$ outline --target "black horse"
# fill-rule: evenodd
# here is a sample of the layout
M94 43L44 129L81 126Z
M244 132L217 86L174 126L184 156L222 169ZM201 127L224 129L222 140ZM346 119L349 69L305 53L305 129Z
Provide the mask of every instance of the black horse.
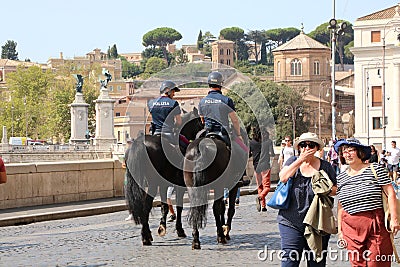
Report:
M166 219L168 212L168 205L166 202L166 194L168 186L172 185L176 186L177 215L176 222L176 230L179 237L186 237L182 224L181 217L183 206L183 198L186 187L183 178L183 173L182 168L184 151L180 150L178 145L172 145L169 139L159 135L144 135L134 140L127 154L126 164L127 178L127 189L126 196L129 208L132 213L133 219L136 224L142 224L142 230L141 232L143 245L151 245L153 240L149 226L149 214L152 208L153 201L159 187L161 202L161 206L162 216L158 230L158 234L163 237L166 233ZM180 132L185 134L187 139L192 140L195 138L195 134L200 130L202 126L198 117L196 108L194 111L182 115L183 127Z
M230 238L229 233L230 232L232 219L235 213L235 200L238 187L238 183L244 172L247 161L248 155L235 141L231 141L232 145L230 149L224 141L220 140L217 135L201 138L197 139L189 145L186 151L184 166L184 179L188 190L190 202L189 219L189 223L193 228L193 236L192 249L201 249L198 229L206 227L207 216L208 200L210 189L214 189L214 194L213 213L215 218L217 230L217 242L225 245ZM223 200L223 194L224 188L229 188L229 203L227 221L225 225L225 204Z

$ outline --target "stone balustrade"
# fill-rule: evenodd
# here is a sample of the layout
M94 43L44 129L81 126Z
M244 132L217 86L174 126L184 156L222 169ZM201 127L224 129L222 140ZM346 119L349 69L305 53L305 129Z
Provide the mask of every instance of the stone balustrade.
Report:
M0 209L42 205L105 198L120 197L124 195L123 192L124 170L118 160L108 159L101 160L89 160L54 162L16 163L6 164L7 176L8 178L7 183L0 185Z

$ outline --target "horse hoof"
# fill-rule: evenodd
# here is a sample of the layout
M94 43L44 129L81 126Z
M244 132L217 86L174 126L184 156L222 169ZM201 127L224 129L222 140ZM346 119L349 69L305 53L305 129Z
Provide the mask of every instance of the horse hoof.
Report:
M152 239L153 238L148 238L150 239L146 239L142 240L143 247L144 246L148 246L152 245L152 241L151 243Z
M224 235L226 236L229 235L230 229L228 225L223 225L222 227Z
M199 249L201 249L200 242L193 242L192 245L192 250Z
M161 224L158 228L158 235L161 236L165 236L166 234L166 228L165 226Z
M187 236L184 231L183 229L177 229L177 233L178 237L182 238L186 238Z
M226 238L224 237L217 237L217 242L223 244L227 244Z

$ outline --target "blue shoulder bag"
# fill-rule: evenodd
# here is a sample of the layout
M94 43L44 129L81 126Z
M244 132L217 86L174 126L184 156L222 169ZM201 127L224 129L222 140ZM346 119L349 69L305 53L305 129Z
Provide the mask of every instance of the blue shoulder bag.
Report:
M276 188L274 193L269 201L268 200L267 206L268 206L275 209L288 209L290 202L290 192L292 185L292 178L289 178L287 182L285 183L279 182Z

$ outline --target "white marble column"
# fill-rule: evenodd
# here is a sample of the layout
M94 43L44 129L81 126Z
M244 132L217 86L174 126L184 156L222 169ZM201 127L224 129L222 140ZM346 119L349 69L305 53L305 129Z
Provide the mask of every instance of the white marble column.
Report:
M95 102L96 116L96 135L94 140L94 144L97 148L102 149L111 149L112 145L116 143L116 139L114 135L114 104L115 100L110 98L108 92L107 88L102 88L98 99L93 102Z
M88 110L89 104L85 103L82 93L76 92L75 99L73 103L69 105L71 110L71 134L70 143L85 143L88 141L85 136L88 129Z

